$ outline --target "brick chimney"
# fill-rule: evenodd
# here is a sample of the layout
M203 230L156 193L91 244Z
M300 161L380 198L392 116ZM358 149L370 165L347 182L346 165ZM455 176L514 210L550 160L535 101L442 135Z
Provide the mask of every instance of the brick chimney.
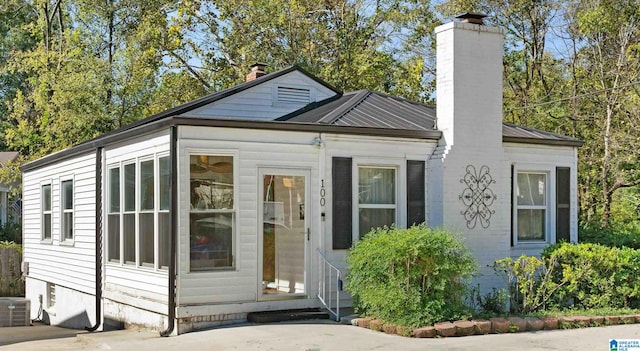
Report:
M249 74L247 74L246 78L246 82L252 81L266 74L265 69L267 65L268 64L260 63L255 63L251 66L251 70Z
M436 90L437 126L444 134L444 140L449 147L456 145L472 148L480 146L487 147L489 143L496 148L502 148L502 113L503 33L502 29L489 26L483 24L484 14L467 13L457 17L460 22L451 22L436 28L437 42L437 75Z

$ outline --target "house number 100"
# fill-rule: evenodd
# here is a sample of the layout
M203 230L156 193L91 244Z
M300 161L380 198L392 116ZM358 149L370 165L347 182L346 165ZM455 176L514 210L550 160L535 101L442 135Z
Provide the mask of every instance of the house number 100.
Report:
M324 207L326 202L325 198L326 192L324 185L324 180L321 180L320 197L320 204L323 208Z

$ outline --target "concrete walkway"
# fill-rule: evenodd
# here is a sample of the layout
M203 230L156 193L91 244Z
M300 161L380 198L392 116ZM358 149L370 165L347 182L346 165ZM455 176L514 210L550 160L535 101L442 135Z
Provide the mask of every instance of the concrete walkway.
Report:
M357 327L339 324L329 321L308 321L257 325L249 324L192 333L161 339L156 332L129 330L95 333L80 333L71 337L50 339L44 328L56 327L32 327L32 331L21 328L0 328L0 346L9 335L8 330L16 330L15 334L39 334L44 339L21 342L16 337L15 342L6 343L0 349L4 351L67 350L124 350L147 351L182 350L194 351L205 350L300 350L308 351L325 350L469 350L490 351L513 350L608 350L608 342L610 338L623 339L640 339L640 325L626 325L568 330L544 331L540 332L434 339L416 339L384 334ZM61 330L49 333L60 336Z

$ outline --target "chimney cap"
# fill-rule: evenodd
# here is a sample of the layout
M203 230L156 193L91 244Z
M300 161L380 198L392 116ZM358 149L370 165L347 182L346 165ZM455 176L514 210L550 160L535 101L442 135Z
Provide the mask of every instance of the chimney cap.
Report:
M486 14L478 13L469 12L456 16L457 19L460 19L460 22L465 23L469 23L482 25L484 24L483 19L487 17L487 15Z
M269 64L258 62L256 62L250 66L252 71L261 70L259 71L264 71L264 70L268 65Z

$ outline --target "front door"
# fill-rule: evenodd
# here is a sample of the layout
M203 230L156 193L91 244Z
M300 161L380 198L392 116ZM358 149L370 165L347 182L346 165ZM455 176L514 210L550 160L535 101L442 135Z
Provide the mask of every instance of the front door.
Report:
M298 296L305 296L307 287L307 257L309 234L308 182L309 176L309 170L261 168L259 173L260 177L259 226L259 296L264 299Z

